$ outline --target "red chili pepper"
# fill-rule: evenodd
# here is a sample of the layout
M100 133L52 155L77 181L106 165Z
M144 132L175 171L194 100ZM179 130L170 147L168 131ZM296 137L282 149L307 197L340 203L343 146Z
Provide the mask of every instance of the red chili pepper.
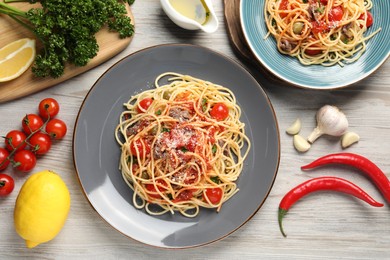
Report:
M330 154L322 157L308 164L301 167L302 170L309 170L317 167L326 165L331 164L339 164L348 165L356 168L362 171L373 181L389 204L390 202L390 181L381 169L370 160L360 155L351 153L337 153L335 154Z
M281 233L286 237L282 225L282 220L292 205L301 198L313 192L324 190L329 190L341 192L352 195L364 201L373 206L382 208L383 204L376 201L362 189L351 182L347 180L341 178L329 176L314 178L300 184L291 190L284 196L279 205L278 216L278 220Z

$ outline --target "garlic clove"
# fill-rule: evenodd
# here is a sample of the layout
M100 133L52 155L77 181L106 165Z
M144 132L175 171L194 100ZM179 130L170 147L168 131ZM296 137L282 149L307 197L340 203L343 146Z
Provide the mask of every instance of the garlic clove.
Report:
M317 126L309 136L308 139L309 142L312 143L319 137L324 134L335 136L341 136L347 132L348 128L348 121L344 113L338 108L334 106L329 105L325 105L318 110L316 114Z
M347 132L342 136L341 143L342 148L346 148L359 141L360 139L359 135L357 133L351 132Z
M291 135L295 135L299 133L301 129L301 121L298 117L293 124L289 127L286 129L286 133Z
M309 150L311 146L309 142L301 136L299 135L294 135L293 139L293 143L296 150L300 152L305 152Z

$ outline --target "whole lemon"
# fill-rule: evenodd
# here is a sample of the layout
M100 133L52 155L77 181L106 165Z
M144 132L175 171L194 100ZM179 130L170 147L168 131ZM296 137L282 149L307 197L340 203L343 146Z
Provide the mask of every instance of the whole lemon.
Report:
M15 206L14 213L14 222L16 231L22 238L26 240L26 244L28 248L32 248L42 243L52 240L60 231L63 227L67 218L70 208L70 194L66 185L59 175L49 170L45 170L34 174L29 177L23 185L18 195Z

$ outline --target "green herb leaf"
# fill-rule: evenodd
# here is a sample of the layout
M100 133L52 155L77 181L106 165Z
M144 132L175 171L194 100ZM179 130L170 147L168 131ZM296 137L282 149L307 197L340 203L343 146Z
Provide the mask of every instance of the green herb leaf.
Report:
M212 147L212 153L215 154L217 150L217 146L215 143Z
M204 112L207 110L207 105L206 107L207 101L207 99L205 98L203 98L201 104L203 113Z
M220 182L220 180L218 176L214 176L210 178L210 180L217 184L221 183Z

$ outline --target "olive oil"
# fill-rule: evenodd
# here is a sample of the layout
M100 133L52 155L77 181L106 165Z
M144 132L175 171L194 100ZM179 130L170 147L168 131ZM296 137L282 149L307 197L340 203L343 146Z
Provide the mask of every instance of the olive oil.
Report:
M210 12L207 6L204 1L205 0L169 0L170 3L175 10L184 16L197 22L202 25L206 23L209 16Z

